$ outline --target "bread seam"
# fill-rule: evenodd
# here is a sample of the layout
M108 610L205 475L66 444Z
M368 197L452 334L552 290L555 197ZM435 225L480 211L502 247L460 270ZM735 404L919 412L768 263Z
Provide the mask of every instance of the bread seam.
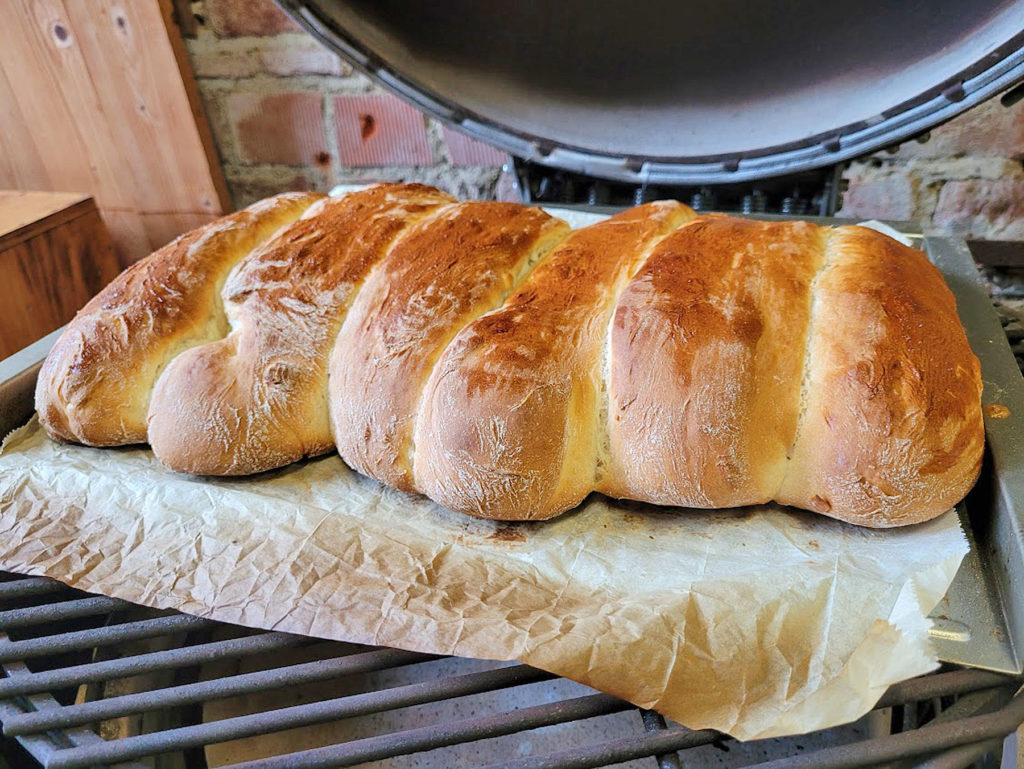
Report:
M160 379L170 364L177 356L190 349L226 338L234 328L221 293L230 275L253 253L272 240L281 230L291 225L285 225L257 244L227 271L214 282L211 310L207 325L216 324L219 333L217 337L207 336L200 340L183 340L171 350L169 350L158 367L149 392L149 404L152 404L152 396ZM151 418L148 406L146 419L147 427L147 443L149 439L148 426ZM190 252L202 241L198 241L188 248Z
M557 247L573 232L570 228L561 237L531 254L520 267L507 290L503 291L496 303L488 309L471 315L461 327L454 329L439 347L430 363L430 371L423 379L424 383L429 383L432 379L435 371L446 351L462 331L483 316L501 309L509 298L517 291L539 265L544 262ZM407 446L403 452L409 467L413 468L412 475L415 480L415 448L420 427L420 415L423 409L428 388L424 386L421 390L415 406L412 419L413 427ZM553 222L563 221L553 217Z
M161 365L150 389L150 398L155 388L156 384L172 360L186 350L208 343L218 341L227 337L233 329L233 324L222 295L223 290L233 273L253 254L275 239L282 232L307 215L310 210L322 204L323 200L318 200L311 203L298 218L277 228L255 244L249 251L240 257L230 269L226 271L215 281L213 289L213 300L211 310L211 320L216 321L221 330L220 336L186 345L179 345L172 354L167 355ZM189 252L200 246L208 235L189 246ZM147 425L149 420L147 409ZM217 231L212 231L210 237Z
M804 426L808 400L808 389L812 365L811 349L815 336L816 319L819 303L817 288L826 273L832 267L832 243L836 236L835 228L824 228L822 249L823 253L822 262L808 286L809 306L808 319L804 342L804 351L799 394L799 407L796 425L786 452L786 466L779 483L771 497L773 500L777 498L784 487L792 465L792 456Z
M337 451L333 410L330 405L331 377L334 366L330 364L334 359L335 350L343 327L360 293L377 271L383 268L388 256L395 246L413 227L421 222L436 216L441 212L460 203L440 204L439 206L420 215L409 214L403 226L383 248L374 264L362 275L362 279L352 284L343 307L338 314L332 340L327 351L327 366L325 386L323 394L326 404L332 447L328 451Z
M163 410L151 419L150 441L160 459L175 470L214 475L243 475L273 469L297 460L330 452L336 447L330 423L326 361L363 278L408 223L422 217L423 212L408 213L406 202L419 198L416 190L409 199L401 189L396 195L371 189L354 197L352 205L340 198L325 198L305 211L293 224L249 253L227 276L219 294L231 326L230 332L204 346L159 380L154 392L162 392ZM187 429L176 429L168 413L186 421ZM408 216L392 217L396 205ZM436 205L446 204L453 199L446 195ZM300 393L294 402L286 396Z
M606 325L600 357L601 374L598 387L597 430L598 437L595 455L595 465L593 471L593 485L595 490L601 487L606 475L611 456L611 440L609 426L610 400L609 385L611 374L611 341L615 320L621 297L637 274L643 269L654 250L662 241L683 227L700 219L692 218L683 221L653 241L643 253L613 291L614 298Z

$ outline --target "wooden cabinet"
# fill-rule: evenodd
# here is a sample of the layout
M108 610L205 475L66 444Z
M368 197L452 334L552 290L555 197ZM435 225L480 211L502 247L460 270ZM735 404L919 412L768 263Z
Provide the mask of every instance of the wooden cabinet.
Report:
M111 237L91 196L79 193L0 191L0 358L6 357L70 320L80 308L118 273L119 265Z

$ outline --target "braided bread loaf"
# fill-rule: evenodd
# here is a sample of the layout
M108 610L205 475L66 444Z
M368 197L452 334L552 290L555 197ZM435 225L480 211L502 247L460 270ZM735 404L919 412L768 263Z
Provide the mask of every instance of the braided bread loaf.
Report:
M776 501L864 525L886 527L927 520L964 497L979 473L983 444L980 373L941 275L922 254L869 229L703 216L671 200L642 205L577 231L536 208L504 203L463 203L422 184L377 185L339 198L289 193L257 204L178 239L125 272L80 312L45 361L35 393L40 420L52 437L100 446L148 442L162 463L177 471L220 476L255 473L336 449L352 468L400 489L424 493L445 506L478 516L509 520L544 519L573 508L592 492L663 505L716 508Z

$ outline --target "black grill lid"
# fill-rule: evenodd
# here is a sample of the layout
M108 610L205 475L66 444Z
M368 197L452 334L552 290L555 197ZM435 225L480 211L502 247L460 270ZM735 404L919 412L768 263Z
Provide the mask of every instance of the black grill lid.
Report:
M1024 79L1024 0L864 0L856 3L798 0L782 3L717 0L703 3L639 0L482 2L457 0L435 3L412 0L279 0L285 9L320 40L414 105L482 140L524 158L575 171L623 181L680 184L735 182L830 164L894 143L943 121Z

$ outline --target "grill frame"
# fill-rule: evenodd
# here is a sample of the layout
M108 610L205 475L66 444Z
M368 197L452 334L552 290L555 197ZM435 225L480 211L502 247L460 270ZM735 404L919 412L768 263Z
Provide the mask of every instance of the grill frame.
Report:
M70 650L64 632L35 638L31 647L0 632L0 664L5 674L0 716L5 736L17 739L46 769L74 769L115 764L130 767L147 766L137 759L204 745L245 734L261 734L310 723L323 723L344 714L379 712L478 692L553 679L553 675L521 664L352 695L112 741L105 740L88 724L102 719L221 699L243 692L288 687L304 681L324 680L369 670L380 670L441 659L433 655L329 642L351 654L330 658L332 663L301 663L257 673L242 673L81 704L61 705L56 694L59 690L151 669L154 659L165 669L178 669L184 656L189 664L310 643L313 639L255 630L235 643L220 641L171 644L167 650L129 656L106 666L106 677L96 678L86 664L33 673L26 663ZM590 767L649 757L653 766L682 766L678 751L713 743L726 744L732 739L712 730L688 730L609 695L596 693L507 712L472 717L239 764L240 769L345 766L424 751L627 710L640 711L640 727L632 734L614 735L606 742L501 764L522 769ZM880 699L875 711L956 697L954 704L938 711L935 719L905 731L746 766L780 769L876 766L880 762L926 757L943 750L947 766L967 766L978 756L1000 747L1002 738L1024 721L1024 677L958 667L896 684ZM0 605L47 600L48 612L22 613L38 620L20 625L22 631L81 617L81 593L50 580L0 572ZM163 620L163 636L146 634L147 639L178 637L185 615L147 610L157 616L110 625L99 631L78 630L77 649L90 649L91 641L105 646L124 643L111 629L134 630L137 623ZM195 620L199 629L210 631L229 626L208 620ZM174 695L183 690L199 695L187 701ZM107 621L111 614L98 609L90 616Z

